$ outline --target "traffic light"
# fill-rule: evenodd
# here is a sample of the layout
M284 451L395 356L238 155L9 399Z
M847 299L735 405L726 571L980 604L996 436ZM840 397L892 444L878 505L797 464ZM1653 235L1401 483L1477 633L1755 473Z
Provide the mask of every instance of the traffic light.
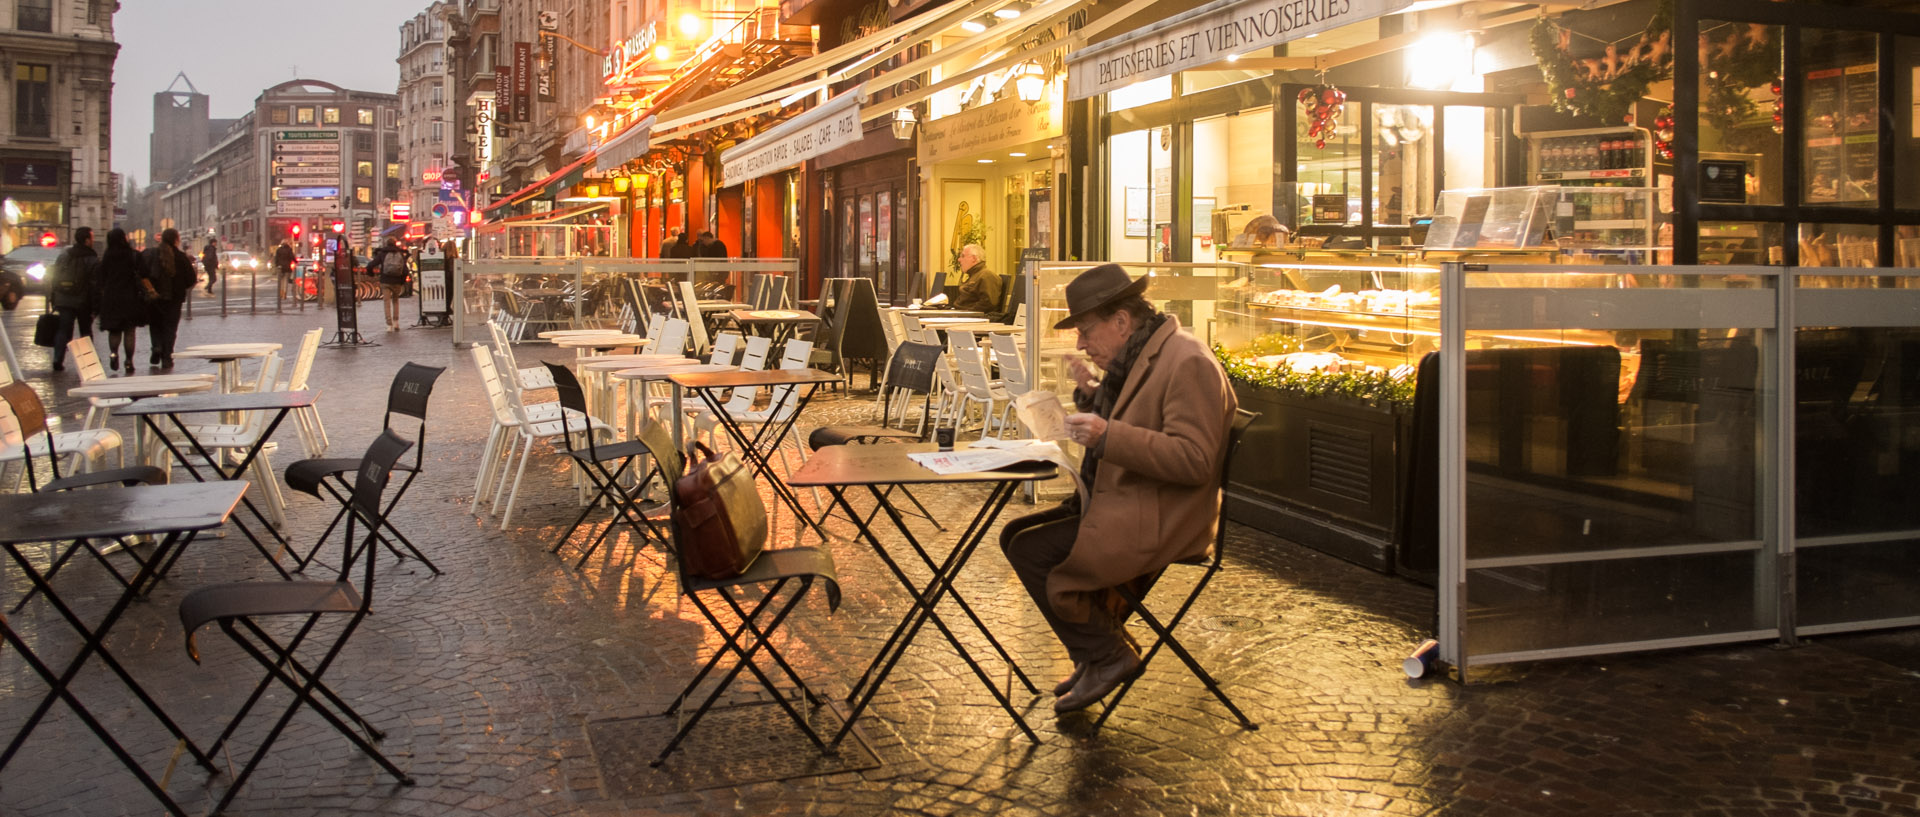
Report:
M302 226L297 223L290 227L293 243L298 244L302 231Z

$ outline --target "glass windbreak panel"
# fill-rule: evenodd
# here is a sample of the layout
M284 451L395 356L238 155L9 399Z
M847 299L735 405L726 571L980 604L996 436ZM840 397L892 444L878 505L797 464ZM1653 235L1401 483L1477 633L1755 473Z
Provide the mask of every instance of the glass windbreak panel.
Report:
M1193 124L1192 209L1192 259L1197 262L1214 261L1225 246L1249 246L1252 236L1235 243L1249 221L1270 211L1272 203L1272 175L1267 170L1271 167L1273 115L1270 107L1199 120Z
M1881 101L1878 96L1877 37L1872 31L1842 31L1810 28L1803 31L1801 54L1804 87L1802 186L1802 201L1811 204L1871 205L1878 200L1878 130Z
M1704 265L1784 265L1784 227L1778 223L1756 222L1701 222L1699 226L1698 263Z
M1703 63L1700 72L1698 127L1703 188L1716 194L1702 200L1714 203L1777 205L1783 203L1781 82L1783 30L1778 26L1761 26L1741 22L1701 21ZM1704 181L1708 173L1744 175L1744 184L1738 187Z
M1373 213L1372 222L1378 226L1406 226L1411 218L1430 215L1438 191L1433 188L1436 139L1432 135L1434 110L1431 106L1375 104L1371 106L1374 150L1372 188Z
M1294 223L1300 225L1328 225L1359 224L1361 219L1361 190L1362 136L1359 128L1351 123L1364 120L1359 114L1368 106L1350 102L1345 113L1332 128L1332 132L1315 131L1312 116L1294 116L1297 145L1297 200L1300 209Z
M1800 266L1830 267L1873 267L1877 265L1878 241L1878 228L1871 225L1837 224L1802 224L1798 233Z
M1109 140L1109 244L1107 260L1143 262L1171 257L1173 197L1171 162L1170 128L1163 127L1114 135Z
M1474 655L1746 632L1770 624L1773 612L1754 609L1755 588L1773 586L1762 575L1759 479L1762 349L1751 331L1730 329L1594 330L1530 330L1470 331L1466 339L1466 565L1469 571L1469 649ZM1647 280L1639 286L1685 287L1697 282Z
M1483 658L1508 654L1656 640L1771 631L1776 615L1768 601L1774 582L1766 572L1759 545L1730 551L1597 561L1469 569L1467 578L1466 655Z
M1796 405L1793 420L1796 474L1796 539L1801 626L1816 626L1920 616L1920 503L1912 502L1912 486L1920 474L1920 328L1803 328L1796 333Z

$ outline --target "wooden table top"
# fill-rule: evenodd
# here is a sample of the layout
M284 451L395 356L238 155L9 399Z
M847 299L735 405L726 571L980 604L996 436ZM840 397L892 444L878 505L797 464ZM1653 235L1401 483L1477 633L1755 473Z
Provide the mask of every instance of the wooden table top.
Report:
M0 528L0 542L8 545L42 541L69 541L80 538L98 538L217 528L228 519L249 485L245 479L126 487L102 487L81 491L0 495L0 517L9 521Z
M282 349L282 344L269 342L241 342L237 343L205 344L192 346L174 351L174 357L193 359L222 360L257 357L262 357Z
M908 458L909 453L938 451L935 443L878 443L874 444L825 446L811 453L807 461L788 478L787 483L793 487L992 482L1011 480L1050 480L1058 475L1058 467L1049 462L1023 463L994 471L939 474Z
M585 359L579 365L580 369L590 371L615 371L632 368L662 368L697 365L703 361L674 355L610 355Z
M841 376L808 368L804 369L777 369L750 371L735 370L724 372L699 373L675 372L668 379L681 387L694 389L839 383L844 380Z
M811 312L796 310L767 310L735 309L728 314L738 323L804 323L819 322L822 318Z
M628 346L643 346L652 342L641 336L630 334L588 334L586 335L576 335L554 338L553 343L562 348L612 348Z
M564 330L549 330L538 333L538 338L545 339L582 335L607 334L624 334L620 329L566 329Z
M115 416L131 416L282 409L300 408L313 405L318 395L318 390L280 392L208 394L146 399L115 409Z
M610 376L617 379L630 380L656 380L669 379L677 374L697 374L723 372L737 369L737 367L724 364L713 364L688 361L693 365L668 367L642 366L615 371Z

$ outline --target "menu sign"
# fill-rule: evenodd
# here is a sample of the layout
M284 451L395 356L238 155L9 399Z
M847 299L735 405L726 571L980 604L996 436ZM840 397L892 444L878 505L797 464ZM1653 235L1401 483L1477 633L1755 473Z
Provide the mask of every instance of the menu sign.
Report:
M1871 202L1877 199L1879 105L1877 67L1873 62L1849 66L1820 68L1808 72L1804 84L1806 104L1803 131L1805 143L1804 198L1809 203Z
M1746 204L1746 162L1733 160L1714 160L1702 159L1699 163L1700 175L1699 186L1701 202Z

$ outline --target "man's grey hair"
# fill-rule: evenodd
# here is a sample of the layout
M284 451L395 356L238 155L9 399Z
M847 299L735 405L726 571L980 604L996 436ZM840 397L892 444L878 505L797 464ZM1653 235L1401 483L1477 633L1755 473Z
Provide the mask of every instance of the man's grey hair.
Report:
M984 259L984 250L979 244L970 243L965 245L961 249L961 253L966 254L970 253L977 257Z

